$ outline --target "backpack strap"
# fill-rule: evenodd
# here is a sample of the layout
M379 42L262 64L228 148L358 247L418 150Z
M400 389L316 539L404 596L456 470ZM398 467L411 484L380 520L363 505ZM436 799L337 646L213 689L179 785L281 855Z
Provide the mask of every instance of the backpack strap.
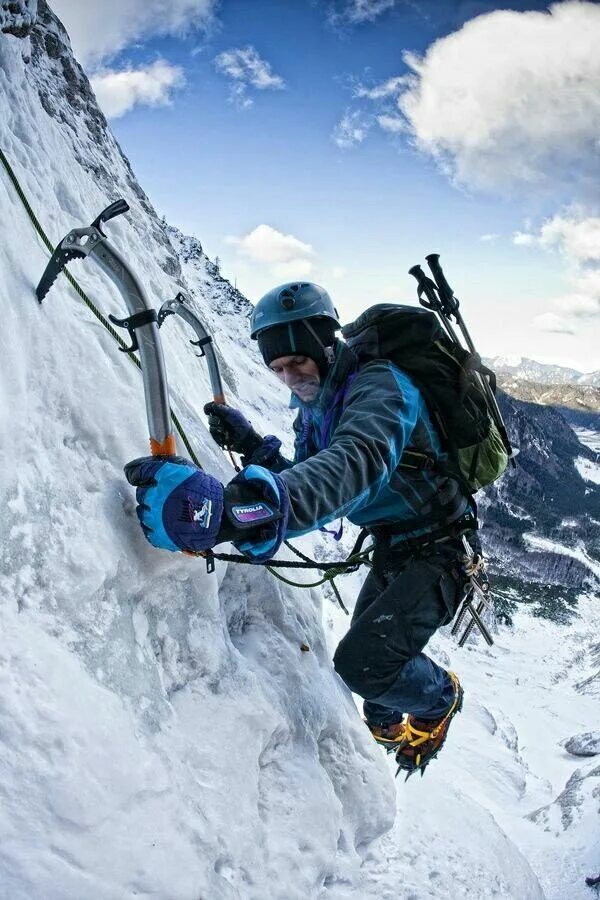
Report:
M444 467L440 463L439 459L433 455L410 449L405 449L402 454L398 467L418 471L432 471L441 472Z

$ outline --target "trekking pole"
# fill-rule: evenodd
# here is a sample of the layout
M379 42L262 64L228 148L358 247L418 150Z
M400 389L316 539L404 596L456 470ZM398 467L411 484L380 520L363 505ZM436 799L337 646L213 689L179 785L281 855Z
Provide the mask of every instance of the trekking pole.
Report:
M168 388L166 372L158 327L156 310L151 306L141 284L120 253L111 245L102 229L102 224L130 209L125 199L119 199L102 211L89 227L72 229L57 245L36 289L36 295L40 305L52 285L67 263L74 259L91 257L115 284L124 299L129 315L121 320L109 315L110 320L115 326L127 328L132 346L119 349L130 354L139 349L151 451L153 456L167 456L176 454L175 439L172 428L168 397Z
M425 256L436 285L444 315L453 315L459 327L470 352L479 358L473 342L459 309L459 302L445 276L439 261L439 253ZM482 372L477 372L478 378L485 392L493 417L509 456L512 460L514 466L514 453L495 395L495 376L490 372L493 381L494 389Z
M421 305L437 314L450 339L458 346L463 347L448 317L444 314L441 300L438 295L437 285L425 274L420 265L415 265L409 269L409 274L413 276L418 282L417 292L419 301Z

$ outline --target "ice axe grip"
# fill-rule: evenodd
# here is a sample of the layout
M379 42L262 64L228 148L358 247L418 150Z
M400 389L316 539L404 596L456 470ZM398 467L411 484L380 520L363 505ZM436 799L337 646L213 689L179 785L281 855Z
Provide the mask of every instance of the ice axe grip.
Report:
M101 234L104 234L102 230L101 225L121 214L128 212L130 208L127 202L122 197L112 203L101 212L93 222L91 227L97 228Z

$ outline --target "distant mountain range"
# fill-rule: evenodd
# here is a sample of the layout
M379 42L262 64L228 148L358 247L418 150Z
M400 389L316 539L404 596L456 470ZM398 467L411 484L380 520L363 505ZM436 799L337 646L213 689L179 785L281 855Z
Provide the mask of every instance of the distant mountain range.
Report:
M505 376L514 379L520 379L539 385L561 385L565 384L594 386L600 388L600 370L586 374L570 368L551 364L544 364L528 358L508 357L499 356L483 359L484 363L494 370L498 376Z
M483 539L494 573L511 577L518 576L523 583L534 583L582 589L591 577L591 570L600 560L600 485L591 474L595 470L597 454L580 442L563 409L515 399L499 391L498 400L513 446L519 450L515 467L510 466L503 477L477 496L481 518L484 522ZM529 533L546 538L545 547L532 548L526 539ZM578 548L585 548L587 559L578 554Z
M566 420L573 426L589 428L600 431L600 387L584 384L569 383L557 384L544 384L532 382L513 376L498 375L498 385L509 396L520 401L552 407L563 415Z

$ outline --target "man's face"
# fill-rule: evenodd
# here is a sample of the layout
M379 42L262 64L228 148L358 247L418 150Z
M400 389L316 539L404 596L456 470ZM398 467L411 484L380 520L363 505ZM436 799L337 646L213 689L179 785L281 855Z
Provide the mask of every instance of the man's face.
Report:
M293 355L280 357L272 361L269 367L283 383L305 403L310 403L315 399L320 388L320 378L317 364L311 358L304 356Z

